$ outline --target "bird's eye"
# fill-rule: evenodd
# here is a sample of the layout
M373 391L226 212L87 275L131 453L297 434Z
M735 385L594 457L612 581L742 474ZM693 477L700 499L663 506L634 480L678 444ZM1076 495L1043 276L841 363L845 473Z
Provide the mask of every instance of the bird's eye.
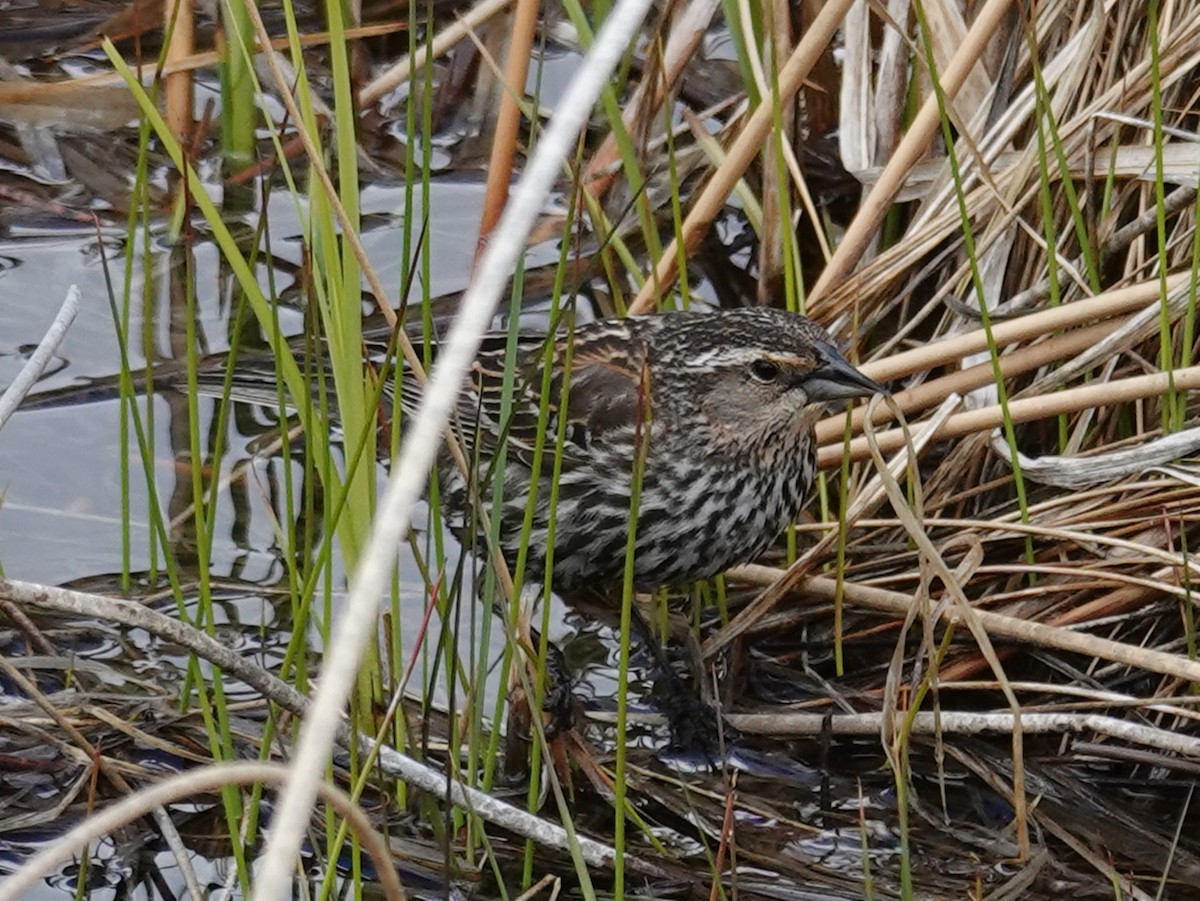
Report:
M780 368L778 364L768 359L757 359L750 364L749 370L752 377L757 381L764 383L770 383L775 381L778 377L780 373Z

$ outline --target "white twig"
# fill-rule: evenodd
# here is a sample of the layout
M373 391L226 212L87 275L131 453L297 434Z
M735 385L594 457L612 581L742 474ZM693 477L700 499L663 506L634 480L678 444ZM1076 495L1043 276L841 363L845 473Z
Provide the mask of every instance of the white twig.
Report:
M1021 727L1025 734L1098 734L1192 759L1200 759L1200 739L1167 729L1144 725L1114 716L1099 713L1039 712L1021 714ZM746 734L781 738L830 736L849 738L877 737L889 712L881 711L849 714L839 712L829 716L823 713L775 712L767 714L728 713L723 716L728 724ZM914 735L961 735L1012 734L1016 717L1011 713L942 710L922 711L912 715L909 731ZM658 725L666 721L660 713L639 713L630 720L639 724ZM588 720L608 724L617 722L614 711L593 711L588 713ZM1146 710L1159 706L1151 699L1145 702Z
M537 146L484 255L439 358L411 431L406 435L365 554L358 569L342 616L329 644L320 686L301 730L293 766L294 776L280 792L279 806L253 895L254 901L269 901L290 895L291 872L342 717L342 710L355 678L363 648L376 625L379 600L388 582L399 542L408 529L410 509L423 491L441 436L466 371L477 352L480 338L492 319L497 302L542 205L604 85L636 33L650 5L648 0L617 0Z
M0 429L5 424L39 379L49 361L58 348L78 312L80 301L80 291L76 285L71 285L64 301L52 324L28 361L0 398Z
M1200 428L1193 428L1152 439L1139 445L1122 450L1086 456L1048 455L1031 458L1017 451L1022 475L1040 483L1068 489L1079 489L1117 480L1132 475L1142 475L1173 460L1189 456L1200 447ZM1011 465L1011 453L1006 441L997 433L992 436L991 447L996 454Z
M1021 727L1024 734L1094 733L1194 759L1200 758L1200 739L1161 728L1143 725L1116 717L1097 713L1021 713ZM783 736L819 736L826 730L833 736L878 736L885 712L869 712L858 714L836 714L829 718L822 714L800 713L743 714L728 716L730 724L748 734ZM919 712L912 717L911 733L929 735L938 734L951 735L1012 734L1016 717L1010 712L972 712L941 710Z

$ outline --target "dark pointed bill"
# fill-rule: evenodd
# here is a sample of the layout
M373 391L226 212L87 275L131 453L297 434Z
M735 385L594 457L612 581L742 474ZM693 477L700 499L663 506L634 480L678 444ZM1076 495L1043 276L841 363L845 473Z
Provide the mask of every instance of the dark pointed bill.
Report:
M830 344L818 344L817 350L824 362L805 379L804 386L810 401L824 402L889 393L885 388L863 374L847 361L841 353Z

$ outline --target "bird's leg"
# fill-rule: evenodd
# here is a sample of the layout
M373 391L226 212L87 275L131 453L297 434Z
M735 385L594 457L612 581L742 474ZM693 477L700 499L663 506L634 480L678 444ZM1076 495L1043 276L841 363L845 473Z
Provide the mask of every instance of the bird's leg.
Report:
M573 678L562 650L553 641L546 641L545 678L541 706L543 722L547 739L552 739L574 727L575 723L575 701L573 693ZM531 627L531 637L536 647L541 645L540 633Z
M643 645L651 651L659 677L654 680L654 699L667 720L671 737L670 751L700 751L715 769L725 757L724 749L727 742L736 736L735 731L721 719L718 710L704 700L699 691L700 686L689 686L679 675L671 664L663 647L638 609L634 607L631 622L633 630Z
M525 679L521 679L516 665L511 669L509 691L509 714L506 738L506 771L513 777L521 775L521 769L528 766L530 747L534 733L534 706L540 710L540 727L556 761L561 756L554 740L574 727L575 707L571 675L562 651L552 641L545 642L545 667L539 672L538 662L542 645L542 635L529 624L529 617L523 613L523 634L517 635L517 652L523 656ZM541 705L536 705L526 692L525 686L535 690L540 675L542 678Z
M706 702L694 687L674 669L662 644L636 605L632 607L629 640L650 653L654 686L652 693L653 701L667 720L670 737L669 752L674 753L700 751L712 766L717 767L723 758L723 745L736 735L732 727L720 720L717 710ZM571 595L567 602L582 615L607 623L617 631L613 607L613 599L599 590L582 590ZM700 659L697 653L692 659Z

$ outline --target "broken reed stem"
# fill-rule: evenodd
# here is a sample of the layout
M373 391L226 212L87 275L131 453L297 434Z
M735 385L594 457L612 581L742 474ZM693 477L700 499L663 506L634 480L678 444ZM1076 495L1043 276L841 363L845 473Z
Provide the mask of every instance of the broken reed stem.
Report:
M718 5L714 0L691 0L673 20L663 53L660 72L652 66L638 83L622 114L622 122L627 132L634 133L636 124L656 114L667 97L671 95L703 41ZM598 200L603 198L617 178L616 164L621 160L615 130L610 128L603 142L587 164L579 181L587 192ZM685 116L692 112L684 106Z
M844 281L875 237L879 226L912 169L924 155L941 125L941 116L939 92L931 91L869 194L848 227L834 255L809 294L809 303L815 303ZM952 103L973 67L980 63L988 42L998 32L1013 0L987 0L969 29L952 60L940 74L940 93L945 102Z
M441 29L429 42L423 45L413 54L400 59L386 71L362 88L358 95L359 108L368 108L385 95L410 79L413 73L429 61L446 53L475 29L508 7L513 0L484 0L473 7L454 22Z
M777 75L777 101L769 96L764 98L730 148L724 165L718 168L695 201L681 227L684 250L690 254L715 217L722 211L735 186L765 145L773 123L774 103L786 104L797 92L833 37L854 0L831 0L821 8L792 55ZM667 247L629 309L630 314L641 314L653 310L658 298L675 280L679 257L679 238L674 238Z
M1148 304L1161 301L1164 286L1155 279L1040 311L993 325L992 334L997 349L1051 335L1048 339L1000 358L1001 373L1007 378L1075 355L1116 330L1124 321L1098 323L1073 332L1054 335L1095 320L1106 320L1143 310ZM872 379L883 382L957 363L963 358L987 349L987 333L981 328L863 364L859 368ZM928 409L954 393L962 394L993 381L990 362L949 374L893 396L904 413ZM845 430L845 417L841 414L821 420L815 427L819 446L840 442ZM1166 295L1187 287L1192 274L1180 272L1166 279ZM850 419L852 432L862 432L866 407L855 408ZM875 422L880 423L892 417L889 407L879 406Z

